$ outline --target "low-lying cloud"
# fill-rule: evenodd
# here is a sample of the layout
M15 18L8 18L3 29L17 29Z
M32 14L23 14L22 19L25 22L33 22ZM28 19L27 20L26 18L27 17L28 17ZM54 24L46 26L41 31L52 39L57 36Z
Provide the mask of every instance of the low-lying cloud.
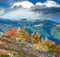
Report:
M17 19L15 20L24 19L38 19L39 17L38 18L39 14L37 12L37 14L34 12L30 11L30 9L19 8L15 9L14 9L10 11L10 10L4 15L0 18L12 19L10 20L14 19L13 20Z

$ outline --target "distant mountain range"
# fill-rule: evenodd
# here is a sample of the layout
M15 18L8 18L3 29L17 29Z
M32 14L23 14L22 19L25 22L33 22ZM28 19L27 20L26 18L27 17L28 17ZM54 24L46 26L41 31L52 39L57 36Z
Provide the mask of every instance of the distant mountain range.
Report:
M44 19L46 20L41 20L37 19L32 21L30 20L22 19L18 21L16 20L2 19L0 19L0 32L4 32L3 33L7 31L11 30L12 27L14 27L18 29L19 28L24 28L29 34L33 33L37 34L35 33L39 33L40 35L41 40L43 37L43 39L47 38L49 40L53 41L57 44L60 45L60 23L55 22L50 20Z

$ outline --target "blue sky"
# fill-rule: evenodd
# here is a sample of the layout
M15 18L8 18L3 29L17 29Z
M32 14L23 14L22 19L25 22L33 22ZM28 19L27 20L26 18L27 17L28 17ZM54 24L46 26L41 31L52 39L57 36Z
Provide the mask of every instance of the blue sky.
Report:
M15 20L16 19L17 20L26 18L24 19L47 19L55 21L60 22L59 19L60 21L60 0L0 0L0 18L8 19Z

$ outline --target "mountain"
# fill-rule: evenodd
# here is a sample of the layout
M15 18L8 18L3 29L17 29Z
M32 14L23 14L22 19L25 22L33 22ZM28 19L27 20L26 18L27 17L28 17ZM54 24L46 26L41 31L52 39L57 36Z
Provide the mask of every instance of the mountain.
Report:
M41 40L42 38L45 39L46 37L50 40L55 42L56 44L60 45L60 34L59 36L60 32L60 23L55 22L50 20L44 19L46 20L41 20L37 19L32 21L30 20L22 19L18 21L16 20L2 19L0 19L0 30L4 33L7 31L11 30L12 27L14 27L18 29L20 26L20 28L24 28L29 34L33 33L37 34L35 33L39 33L40 35Z

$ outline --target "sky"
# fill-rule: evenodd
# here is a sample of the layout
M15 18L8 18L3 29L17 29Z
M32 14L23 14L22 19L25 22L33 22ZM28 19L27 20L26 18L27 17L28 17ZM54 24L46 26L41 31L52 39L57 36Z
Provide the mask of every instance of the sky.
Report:
M29 1L33 3L34 4L38 2L43 2L41 3L48 1L46 0L0 0L0 7L6 8L10 7L10 4L16 2L25 1ZM56 1L55 2L60 4L60 0L54 0L52 1ZM51 1L52 0L50 0L50 1Z
M43 2L41 3L48 1L46 0L0 0L0 7L5 8L6 8L10 7L10 4L16 2L25 1L29 1L33 3L34 4L38 2ZM52 1L56 1L55 2L60 4L60 0L54 0ZM51 1L52 0L50 0L50 1Z
M35 19L44 19L42 20L47 19L55 21L60 22L59 19L60 21L60 0L0 0L0 18L4 19L2 18L7 19L15 20L26 19L30 19L28 20Z

